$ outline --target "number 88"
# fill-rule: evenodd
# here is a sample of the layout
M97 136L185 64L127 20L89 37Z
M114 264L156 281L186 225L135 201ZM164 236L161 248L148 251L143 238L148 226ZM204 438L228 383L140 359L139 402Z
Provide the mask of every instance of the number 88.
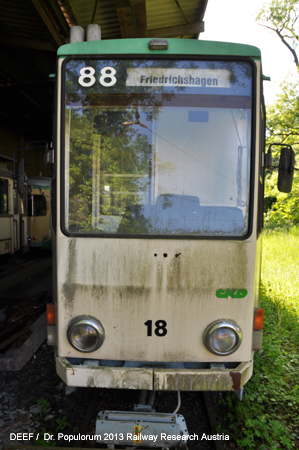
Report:
M94 85L96 81L96 79L94 75L95 73L95 69L91 67L84 67L80 69L80 76L78 80L79 84L84 87L90 87ZM118 79L115 77L116 71L113 67L107 66L101 69L101 76L99 80L100 84L105 87L109 87L114 85ZM110 79L110 81L105 81L106 79ZM85 81L87 79L90 81Z

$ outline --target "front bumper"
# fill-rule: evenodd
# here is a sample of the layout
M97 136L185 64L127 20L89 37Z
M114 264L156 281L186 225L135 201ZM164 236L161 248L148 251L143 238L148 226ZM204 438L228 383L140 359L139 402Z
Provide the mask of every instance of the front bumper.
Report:
M163 390L172 391L239 391L251 377L253 369L253 361L240 363L235 369L173 369L144 367L146 368L96 366L73 365L65 357L56 357L56 369L59 376L68 386L85 387L152 390L159 391Z

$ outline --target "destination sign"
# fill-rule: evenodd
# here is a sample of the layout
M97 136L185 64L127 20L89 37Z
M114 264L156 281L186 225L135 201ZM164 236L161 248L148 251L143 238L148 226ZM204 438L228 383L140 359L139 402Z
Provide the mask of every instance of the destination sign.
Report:
M200 69L168 68L128 68L127 73L126 86L141 86L146 87L155 86L187 87L216 88L231 88L230 78L231 70L207 69Z

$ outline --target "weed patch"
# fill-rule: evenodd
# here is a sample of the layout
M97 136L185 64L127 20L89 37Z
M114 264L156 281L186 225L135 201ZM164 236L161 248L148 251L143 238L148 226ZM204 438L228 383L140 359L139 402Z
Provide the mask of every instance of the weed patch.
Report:
M51 430L50 431L44 427L42 427L41 432L39 432L33 443L34 446L51 447L55 447L56 445L55 440L50 439L50 436L53 436L60 431L70 426L70 424L67 420L66 416L56 418L52 416L50 424L48 424L48 428L50 426ZM41 417L45 416L51 409L51 404L43 397L37 400L37 404L39 405L40 413Z

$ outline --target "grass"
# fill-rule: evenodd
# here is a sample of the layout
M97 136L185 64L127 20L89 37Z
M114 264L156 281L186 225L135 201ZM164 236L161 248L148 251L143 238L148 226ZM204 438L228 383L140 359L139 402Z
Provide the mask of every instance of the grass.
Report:
M224 400L229 407L230 427L227 431L240 449L272 450L277 449L299 449L299 228L295 228L288 232L278 231L266 231L263 240L263 251L261 305L265 310L263 349L255 354L254 374L251 379L246 385L247 399L243 402L238 402L231 394L227 394Z
M277 231L266 231L263 238L263 264L262 277L266 295L274 300L281 300L287 306L294 309L299 316L299 281L298 277L299 263L299 228L292 228L289 232Z

